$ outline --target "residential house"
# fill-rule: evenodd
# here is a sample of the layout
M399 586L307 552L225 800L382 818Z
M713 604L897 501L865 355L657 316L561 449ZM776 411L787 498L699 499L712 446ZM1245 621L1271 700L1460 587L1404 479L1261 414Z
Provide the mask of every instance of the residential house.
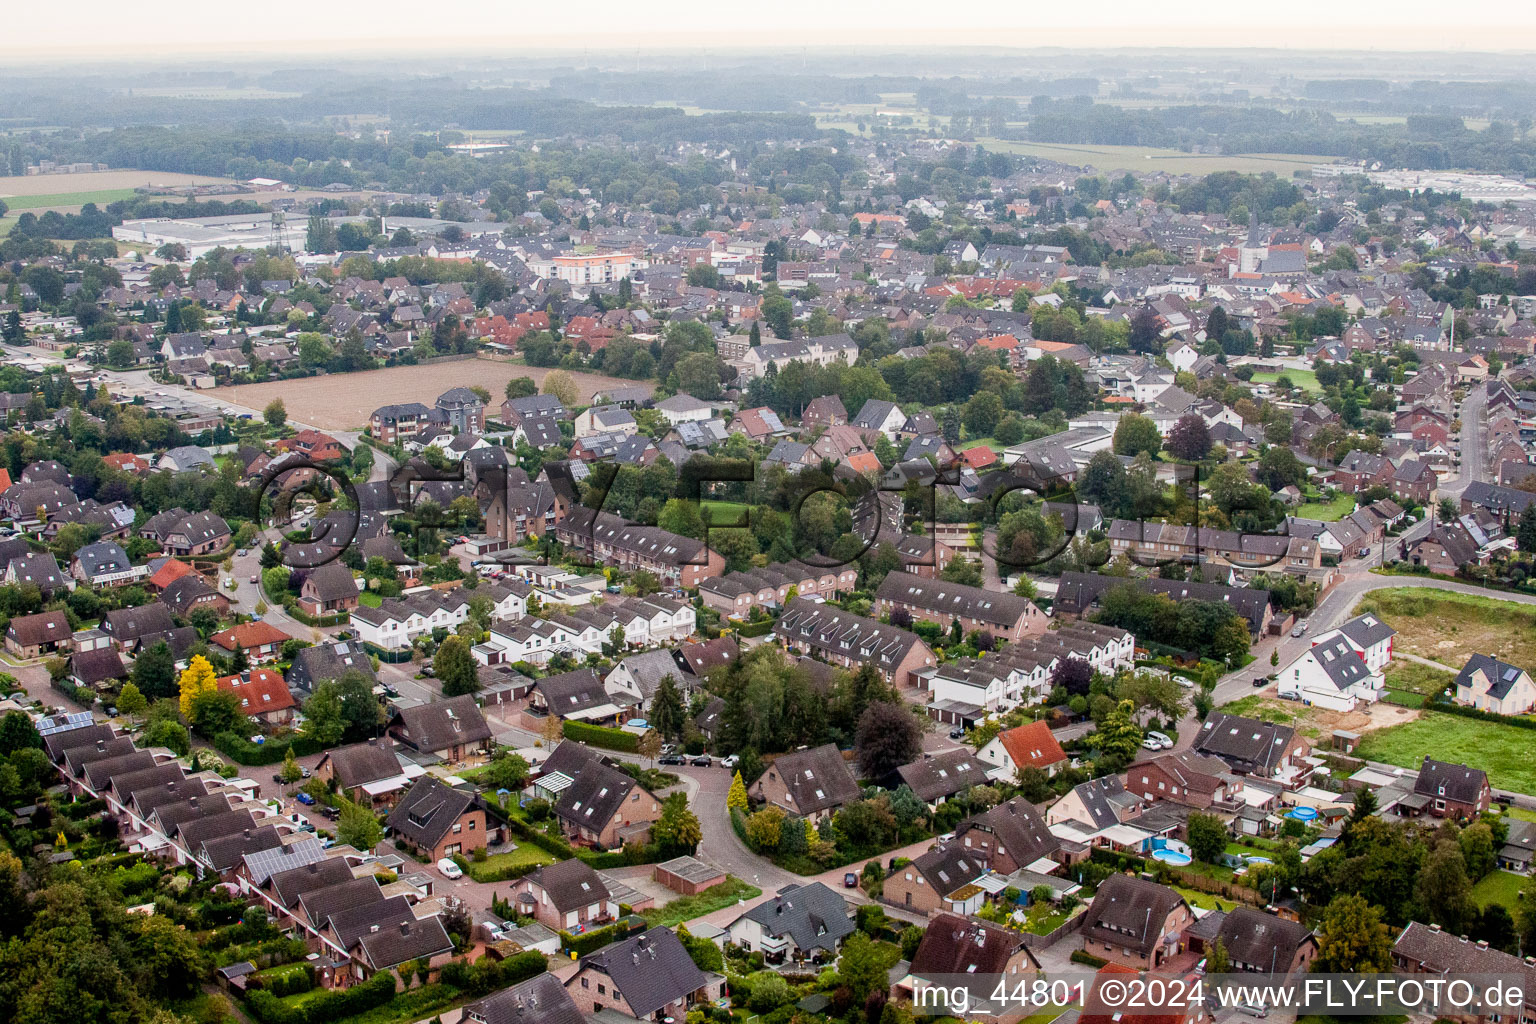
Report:
M902 783L910 787L914 794L932 809L973 786L987 783L986 768L969 749L961 748L930 755L925 754L916 761L899 767L897 773Z
M966 848L956 840L942 841L889 874L883 884L883 900L918 914L931 915L942 912L964 915L974 915L984 902L987 890L976 884L977 880L991 872L983 852Z
M165 551L173 555L186 556L202 555L223 548L229 541L231 534L229 526L222 518L211 512L202 512L188 515L180 519L165 532L162 543Z
M992 772L1011 781L1020 769L1027 766L1038 768L1052 775L1068 766L1069 759L1043 719L1000 732L978 752L979 759L989 765Z
M23 659L34 659L48 653L67 649L72 635L72 629L66 613L61 609L16 617L10 620L5 637L5 649L14 656Z
M770 763L764 773L750 788L751 795L797 816L818 821L833 814L845 804L859 798L860 791L839 750L832 743L817 747L798 750L780 756Z
M544 865L514 882L511 888L510 902L523 914L554 930L574 933L614 920L619 916L618 903L612 897L608 886L590 866L575 857L555 863Z
M574 842L600 849L618 849L632 842L645 843L649 837L649 826L660 817L661 802L631 777L598 761L590 761L575 775L570 786L560 793L553 809L564 834Z
M723 928L725 941L762 954L769 962L800 961L818 954L835 954L843 940L856 931L847 902L840 893L819 881L806 884L789 884L780 889L772 900L765 901L742 914Z
M1457 703L1472 706L1484 711L1505 715L1522 715L1536 707L1536 688L1528 671L1500 660L1491 655L1478 653L1471 656L1455 679Z
M897 983L898 990L916 1001L924 999L921 993L931 984L946 988L952 986L956 977L996 978L998 984L1010 991L1041 970L1041 964L1021 933L1002 925L947 911L931 916L911 963L908 978Z
M1365 661L1340 631L1328 638L1315 640L1310 648L1283 669L1279 674L1278 691L1280 695L1336 711L1353 711L1360 703L1371 704L1379 700L1385 692L1385 680L1381 674L1372 672Z
M283 646L292 638L280 629L268 622L258 620L238 624L231 628L212 635L209 639L212 644L232 653L238 648L243 651L251 663L258 664L274 661L281 655Z
M933 652L916 634L803 597L790 602L774 627L774 633L785 647L815 654L833 664L848 668L871 664L889 681L899 687L919 686L918 673L935 665L937 660Z
M1015 797L964 820L956 826L954 843L984 860L995 871L1006 875L1028 869L1043 874L1054 870L1058 861L1068 856L1063 844L1051 831L1029 802L1020 797Z
M314 617L329 616L351 611L357 608L359 603L359 589L351 571L348 567L337 560L319 566L309 571L301 585L298 604L305 613Z
M1310 771L1304 760L1310 752L1310 744L1290 726L1213 711L1200 728L1191 748L1197 753L1221 758L1238 775L1252 775L1284 781L1293 781Z
M1318 949L1317 939L1306 925L1251 907L1238 905L1226 914L1216 935L1228 954L1231 973L1259 973L1281 976L1308 971Z
M1019 640L1027 634L1044 632L1049 624L1048 617L1028 599L1004 592L922 577L899 571L888 572L875 594L874 615L885 616L898 609L906 612L913 618L934 621L947 628L957 619L965 632L982 631L1004 640Z
M1127 790L1148 803L1167 801L1201 810L1213 809L1234 813L1242 808L1243 780L1231 772L1226 763L1218 758L1185 751L1174 751L1139 760L1126 769L1125 784Z
M491 729L471 693L423 704L395 709L388 724L388 734L409 748L424 754L431 754L451 764L480 759L488 754L493 742Z
M334 779L338 790L354 801L372 807L391 806L407 788L412 778L423 774L421 769L413 765L409 769L402 765L389 739L365 741L330 750L323 754L314 769L314 776L325 781Z
M1181 933L1195 918L1185 898L1169 887L1128 875L1116 873L1109 876L1100 886L1084 914L1080 930L1083 951L1106 961L1138 970L1154 970L1178 952L1178 940Z
M425 861L434 862L457 855L468 855L487 846L487 819L485 810L474 793L450 787L434 777L422 776L397 802L385 820L390 832L404 842L414 855Z
M566 988L581 1011L589 1015L609 1008L635 1020L682 1020L694 1005L712 1004L721 997L724 977L701 972L672 929L658 926L636 936L616 942L581 958L573 975L566 980Z
M1431 812L1435 817L1469 820L1474 819L1487 811L1491 795L1491 789L1485 771L1464 765L1438 761L1426 755L1414 784L1414 794L1428 799Z
M234 694L238 699L241 712L270 726L286 725L293 721L297 705L280 672L272 669L253 667L242 673L217 678L217 688Z
M463 1020L475 1024L588 1024L586 1019L557 976L551 973L543 973L514 986L495 992L483 999L465 1006Z

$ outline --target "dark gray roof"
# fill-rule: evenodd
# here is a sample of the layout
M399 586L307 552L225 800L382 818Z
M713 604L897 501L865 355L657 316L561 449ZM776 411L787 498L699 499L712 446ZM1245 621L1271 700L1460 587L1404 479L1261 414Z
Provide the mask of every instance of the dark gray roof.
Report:
M1466 804L1477 804L1488 781L1484 771L1463 765L1438 761L1425 756L1413 789L1418 794Z
M572 784L560 793L555 809L557 816L579 826L585 826L598 831L613 818L629 795L638 785L634 779L600 762L590 762L575 776Z
M377 877L371 873L360 877L351 877L327 886L306 891L299 897L299 907L312 925L323 928L332 914L361 907L380 902L382 896Z
M582 861L573 858L538 868L527 876L528 880L542 888L555 908L563 914L568 911L583 908L610 897L610 891L595 870Z
M1516 666L1503 662L1490 655L1473 654L1457 676L1455 682L1458 688L1472 687L1474 683L1474 676L1480 673L1490 681L1486 692L1495 699L1503 699L1524 674L1524 670Z
M544 973L510 988L494 993L485 999L465 1007L466 1019L481 1024L586 1024L586 1020L559 979L553 973Z
M108 541L101 541L80 547L75 553L75 558L79 563L83 572L90 577L125 571L131 568L131 562L124 550L118 544Z
M1084 936L1106 943L1131 949L1143 955L1150 953L1159 940L1166 917L1184 902L1183 897L1172 888L1119 873L1110 876L1101 884L1085 914L1081 931Z
M952 796L969 788L986 782L986 768L970 749L962 748L923 757L897 769L899 777L921 799L928 803Z
M963 821L956 828L957 838L963 839L966 830L977 829L988 831L997 837L997 846L1008 851L1008 855L1018 864L1023 866L1054 853L1061 848L1060 840L1051 834L1044 821L1029 802L1018 796Z
M339 562L329 562L310 571L305 580L306 586L311 587L321 601L334 601L355 598L358 593L356 582L350 570Z
M167 632L175 628L170 609L165 605L155 601L141 606L114 610L108 612L102 624L103 630L120 642L136 640L149 634Z
M379 917L360 933L352 948L361 950L363 959L377 972L412 960L429 958L453 950L453 944L438 916L417 919L410 908L396 909L389 900L378 902Z
M1365 663L1350 644L1348 639L1341 635L1313 646L1309 652L1337 688L1343 691L1369 677L1369 670Z
M1011 629L1020 618L1028 614L1031 604L1028 599L1009 593L922 577L901 571L891 571L876 592L876 598L916 607L930 612L942 626L955 617L965 617Z
M394 719L404 730L403 740L417 751L434 752L447 749L457 745L472 745L482 743L491 738L491 730L472 695L459 696L396 710Z
M291 664L287 678L290 685L312 692L320 683L340 678L350 671L358 671L371 681L376 679L369 657L360 645L353 642L339 641L301 649Z
M125 678L128 673L116 649L111 646L93 650L77 652L70 657L69 666L69 674L83 685L91 685L111 679Z
M421 847L434 847L446 835L462 814L475 803L473 794L452 788L430 776L423 776L417 780L391 811L385 821L389 828Z
M392 746L387 740L371 740L342 747L331 751L326 755L334 771L339 787L348 789L397 776L402 774L401 766Z
M1363 648L1370 648L1396 635L1396 631L1372 614L1367 613L1355 617L1342 624L1339 628L1348 638Z
M201 853L202 858L218 872L222 873L239 864L246 855L275 848L281 844L280 834L274 825L266 825L236 833L204 840Z
M300 897L307 893L351 880L353 876L349 865L343 859L325 859L304 863L298 866L278 871L269 875L270 883L275 895L284 906L292 909L297 907Z
M657 927L582 958L578 970L591 968L607 974L613 985L638 1019L646 1019L663 1007L682 1000L708 983L707 977L696 965L677 937L669 928Z
M1226 915L1218 934L1234 967L1279 974L1287 973L1297 949L1305 942L1313 941L1311 932L1305 925L1278 917L1250 907L1239 905Z
M769 768L769 772L777 775L791 795L794 812L802 816L841 806L858 798L861 792L839 750L834 744L829 743L816 747L792 752L778 757Z
M911 963L911 973L929 978L954 974L1003 975L1009 960L1021 948L1026 949L1022 934L992 923L945 912L934 915L928 922L923 937ZM1028 957L1034 961L1032 952Z
M1198 753L1218 757L1236 770L1268 774L1277 766L1294 737L1294 729L1289 726L1214 711L1201 727L1193 748Z
M761 924L764 934L771 936L789 936L798 948L804 950L820 949L834 951L840 941L855 930L846 901L839 893L819 881L803 885L792 884L780 889L774 899L760 904L742 916Z

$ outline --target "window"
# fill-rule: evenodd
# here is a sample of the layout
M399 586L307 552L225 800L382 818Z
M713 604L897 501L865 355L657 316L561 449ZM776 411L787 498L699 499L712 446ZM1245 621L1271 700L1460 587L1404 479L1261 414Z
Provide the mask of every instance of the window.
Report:
M584 976L581 980L581 984L583 988L590 988L589 979Z

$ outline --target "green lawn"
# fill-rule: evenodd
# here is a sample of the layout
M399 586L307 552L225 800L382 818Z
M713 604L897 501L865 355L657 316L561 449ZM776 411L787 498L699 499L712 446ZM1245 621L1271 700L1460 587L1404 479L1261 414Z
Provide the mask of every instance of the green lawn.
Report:
M527 842L519 845L517 850L511 852L491 855L481 862L466 857L468 865L468 874L477 881L492 881L497 879L499 872L512 867L520 867L525 865L554 863L557 858L553 854Z
M752 899L761 894L761 890L733 876L728 876L725 881L695 895L679 897L662 906L643 911L642 915L651 926L674 927L679 924L732 905L742 900Z
M702 500L700 503L702 515L705 511L709 513L711 524L716 526L739 524L749 516L751 506L744 503L714 500Z
M1311 370L1294 370L1289 369L1279 372L1258 372L1253 375L1251 382L1273 384L1282 376L1288 377L1293 386L1307 392L1315 394L1321 394L1323 390L1317 379L1315 372Z
M1331 503L1307 502L1298 507L1295 513L1296 517L1334 523L1354 511L1357 503L1354 495L1340 493Z
M991 436L968 440L958 445L956 451L963 451L976 447L985 446L993 448L996 451L1000 451L1006 446L1000 446Z
M1397 630L1394 649L1426 658L1459 671L1473 653L1487 653L1516 666L1536 666L1536 607L1490 597L1407 586L1371 592L1357 605L1354 614L1370 611Z
M1384 675L1388 689L1410 692L1423 695L1432 695L1444 689L1453 683L1456 677L1454 673L1438 669L1420 663L1398 660L1390 664Z
M380 607L382 603L382 597L375 592L369 591L364 591L359 594L359 604L367 607L376 608Z
M1494 787L1536 795L1536 762L1530 754L1535 737L1530 729L1426 711L1415 721L1365 733L1355 755L1362 758L1417 769L1427 754L1444 761L1474 765L1486 771Z
M1495 904L1499 904L1512 911L1516 905L1519 892L1524 889L1530 880L1524 876L1503 870L1495 870L1474 885L1472 894L1480 908Z
M1191 904L1203 909L1229 911L1238 905L1235 901L1222 899L1212 894L1186 887L1174 886L1173 888L1181 894Z
M132 198L137 194L132 188L38 195L24 195L5 197L4 202L14 214L28 210L42 210L58 207L82 206L87 203L96 203L99 207L109 203Z

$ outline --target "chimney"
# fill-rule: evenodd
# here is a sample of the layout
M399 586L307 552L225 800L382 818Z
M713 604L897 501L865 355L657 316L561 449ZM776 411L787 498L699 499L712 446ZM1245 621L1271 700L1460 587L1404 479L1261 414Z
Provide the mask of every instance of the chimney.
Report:
M369 929L370 933L376 933L380 930L380 926L376 924L372 924Z
M1438 924L1431 924L1429 929L1433 932L1440 932L1442 927Z
M1476 944L1478 949L1482 950L1486 950L1490 944L1485 940L1479 940Z
M410 921L403 921L400 926L400 934L407 937L410 933Z

